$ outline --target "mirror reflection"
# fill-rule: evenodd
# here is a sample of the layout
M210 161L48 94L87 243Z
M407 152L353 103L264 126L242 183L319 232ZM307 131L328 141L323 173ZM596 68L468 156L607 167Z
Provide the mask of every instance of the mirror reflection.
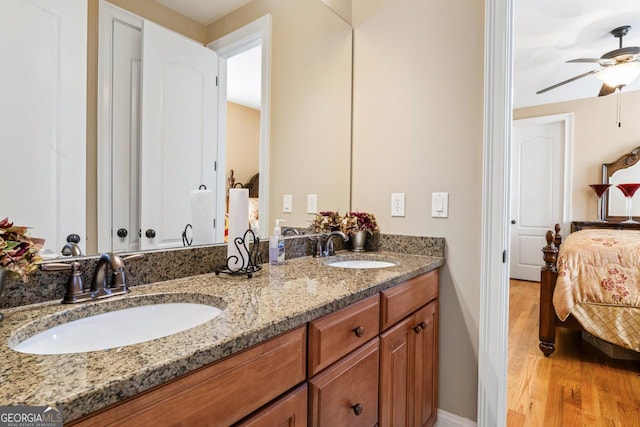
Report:
M603 183L607 183L612 184L605 194L604 199L604 209L608 220L621 220L627 218L627 211L625 198L622 192L616 186L617 184L632 183L640 183L640 165L638 162L640 159L640 146L629 152L624 154L612 163L606 163L602 165ZM631 207L631 212L633 216L640 216L640 207L638 203L633 203Z
M11 87L21 97L4 97L2 104L2 141L29 141L22 144L10 144L10 150L19 145L22 151L9 151L8 158L30 158L28 167L18 165L9 172L16 182L10 189L0 189L0 200L20 200L20 203L3 204L3 214L18 223L32 226L32 235L47 238L47 251L59 255L71 234L79 235L83 255L110 249L98 244L101 229L112 228L109 232L117 237L121 227L105 227L101 217L106 212L127 214L131 219L126 231L131 240L126 246L111 249L130 250L147 247L164 248L183 245L180 236L185 226L170 231L176 238L156 246L145 246L135 241L145 239L148 230L159 233L164 230L143 224L146 197L103 188L99 174L102 166L97 125L98 75L103 71L98 60L98 1L70 0L60 7L45 0L3 1L3 45L16 65L11 75L3 76L3 89ZM306 227L313 215L306 210L307 194L317 194L319 210L349 210L350 191L351 27L319 0L254 1L213 23L206 25L180 17L156 2L132 3L122 0L113 0L114 4L136 15L194 39L203 46L268 14L272 15L269 87L268 152L243 147L241 156L253 165L248 167L240 160L228 160L233 148L214 152L219 172L207 187L217 192L216 203L226 210L226 192L232 168L238 183L250 184L254 176L268 173L268 193L259 194L261 235L266 236L274 219L285 219L285 226ZM125 187L141 189L146 178L143 172L131 167L145 158L145 151L132 149L125 160L110 163L112 177L127 179ZM175 180L156 174L159 185L151 199L151 210L164 212L168 205L156 203L170 192ZM177 149L174 156L183 165L197 164L203 160L184 157L189 150ZM70 58L65 67L42 68L46 58L59 59ZM282 213L283 195L292 195L294 212ZM21 36L35 19L42 34ZM169 208L189 213L189 201L169 204ZM197 133L205 121L196 126L192 117L185 117L192 133ZM70 52L50 52L52 40ZM151 162L159 169L172 169L172 165ZM141 108L135 97L128 105L132 109ZM69 105L59 109L60 93ZM137 61L132 59L126 69L135 70ZM194 168L181 167L182 174L190 174ZM127 131L134 134L141 132L135 125ZM203 171L193 182L204 182ZM177 116L182 110L178 105L171 112ZM183 91L196 92L197 88L190 86ZM33 116L38 116L38 126L34 126ZM54 16L62 25L53 26ZM229 137L234 132L230 126L225 142ZM51 81L38 84L48 75ZM224 223L223 218L217 217L217 224ZM260 166L256 171L255 156ZM199 184L189 184L191 190ZM174 98L184 95L176 92Z

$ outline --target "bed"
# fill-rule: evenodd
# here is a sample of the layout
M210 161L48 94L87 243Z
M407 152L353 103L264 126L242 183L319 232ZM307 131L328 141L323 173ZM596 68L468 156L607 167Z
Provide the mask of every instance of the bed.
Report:
M636 352L640 352L640 230L584 229L570 234L563 242L558 224L554 230L546 233L546 245L543 249L544 265L541 272L539 337L541 350L547 358L554 352L556 327L563 327L585 331L599 339Z

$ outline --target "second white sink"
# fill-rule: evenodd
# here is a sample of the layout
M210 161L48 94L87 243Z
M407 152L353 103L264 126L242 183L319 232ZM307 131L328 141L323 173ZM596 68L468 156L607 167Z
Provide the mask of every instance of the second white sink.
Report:
M163 337L187 330L214 318L222 312L219 308L204 304L192 303L165 303L144 305L112 311L83 318L47 329L25 340L14 346L13 350L24 353L37 354L61 354L76 353L110 349L139 343Z
M328 264L329 266L342 268L363 269L382 268L394 266L396 264L389 262L385 261L373 260L360 259L358 260L350 260L336 261Z

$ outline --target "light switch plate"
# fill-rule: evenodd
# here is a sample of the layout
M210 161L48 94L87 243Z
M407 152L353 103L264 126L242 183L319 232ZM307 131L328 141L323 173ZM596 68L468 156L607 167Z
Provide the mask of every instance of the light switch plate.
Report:
M444 218L448 217L448 193L444 192L435 193L435 191L432 195L432 217L437 218Z
M283 196L283 210L282 208L283 213L291 213L293 210L292 195L290 194L286 194L284 195Z
M317 209L318 203L318 199L317 194L308 194L307 197L307 213L312 214L316 214L318 213Z
M405 193L391 193L391 217L405 217Z

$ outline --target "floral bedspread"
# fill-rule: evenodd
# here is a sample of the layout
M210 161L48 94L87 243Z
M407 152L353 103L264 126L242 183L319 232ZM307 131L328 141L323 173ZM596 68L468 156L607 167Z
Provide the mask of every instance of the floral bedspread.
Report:
M626 230L586 229L570 234L561 244L558 256L558 277L553 298L554 307L559 318L563 321L572 313L588 332L604 340L640 352L640 231Z

